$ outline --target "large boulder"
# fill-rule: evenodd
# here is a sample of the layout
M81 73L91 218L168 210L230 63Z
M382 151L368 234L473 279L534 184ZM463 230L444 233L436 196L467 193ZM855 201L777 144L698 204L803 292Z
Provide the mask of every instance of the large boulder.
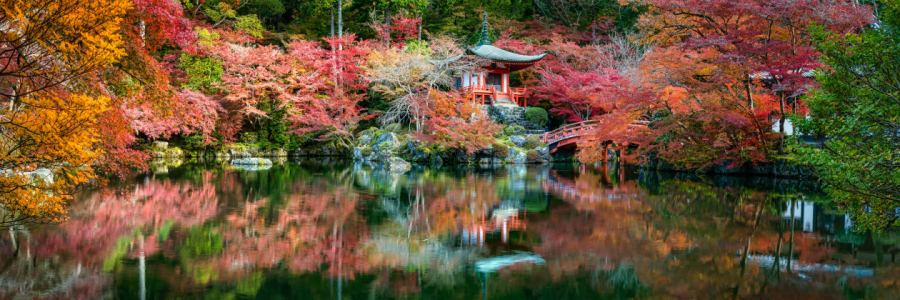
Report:
M372 140L372 135L366 134L365 134L358 138L358 144L361 145L368 145Z
M393 157L386 162L387 167L390 172L395 173L403 173L409 171L411 168L411 164L407 162L401 158L397 157Z
M550 152L548 147L539 147L535 149L539 152L539 153L542 160L546 162L551 161L552 159Z
M522 147L525 142L526 142L526 138L522 136L518 135L514 135L509 137L509 140L514 143L516 147Z
M513 161L512 162L512 163L519 164L524 164L528 163L526 153L521 152L517 152Z
M387 132L381 134L377 139L374 145L381 149L390 149L395 147L399 145L399 140L394 132Z

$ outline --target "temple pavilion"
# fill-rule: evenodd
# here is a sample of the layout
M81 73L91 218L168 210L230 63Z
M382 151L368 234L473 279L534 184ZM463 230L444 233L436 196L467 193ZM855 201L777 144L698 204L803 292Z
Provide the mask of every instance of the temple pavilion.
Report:
M485 12L481 33L481 38L477 46L468 48L466 53L488 59L487 63L483 64L481 72L467 73L454 75L453 82L454 88L465 94L467 98L485 105L510 106L516 106L523 107L527 106L526 89L522 87L509 87L509 80L510 73L528 68L544 58L547 54L533 55L523 55L515 53L493 46L488 35L487 15Z

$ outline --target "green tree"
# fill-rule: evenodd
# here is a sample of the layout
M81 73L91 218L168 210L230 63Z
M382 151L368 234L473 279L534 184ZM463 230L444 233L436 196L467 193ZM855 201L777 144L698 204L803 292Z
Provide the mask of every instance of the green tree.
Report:
M819 42L818 49L825 55L820 59L829 67L821 69L817 75L822 87L809 95L807 102L810 112L809 117L799 116L794 119L803 133L825 137L821 145L807 146L799 150L799 156L802 161L814 167L827 190L839 207L854 215L860 227L878 231L900 225L896 212L900 207L900 82L896 72L900 69L900 43L897 39L897 31L900 27L900 6L897 1L882 2L879 26L860 33L843 36L827 33L821 27L817 28L816 38Z

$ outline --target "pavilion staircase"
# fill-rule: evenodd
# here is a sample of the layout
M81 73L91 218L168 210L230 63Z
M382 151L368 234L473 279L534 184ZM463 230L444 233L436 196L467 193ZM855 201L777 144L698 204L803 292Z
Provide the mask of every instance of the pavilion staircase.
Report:
M509 97L508 95L499 94L494 103L495 106L508 107L520 107L512 101Z

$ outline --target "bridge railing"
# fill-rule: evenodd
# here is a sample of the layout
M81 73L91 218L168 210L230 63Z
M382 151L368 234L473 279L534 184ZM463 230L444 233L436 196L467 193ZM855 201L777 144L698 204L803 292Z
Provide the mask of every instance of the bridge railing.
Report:
M587 121L583 122L575 123L564 126L552 131L545 133L542 138L542 142L546 144L550 144L571 137L575 136L579 136L585 132L583 131L589 131L594 129L601 123L598 121Z

